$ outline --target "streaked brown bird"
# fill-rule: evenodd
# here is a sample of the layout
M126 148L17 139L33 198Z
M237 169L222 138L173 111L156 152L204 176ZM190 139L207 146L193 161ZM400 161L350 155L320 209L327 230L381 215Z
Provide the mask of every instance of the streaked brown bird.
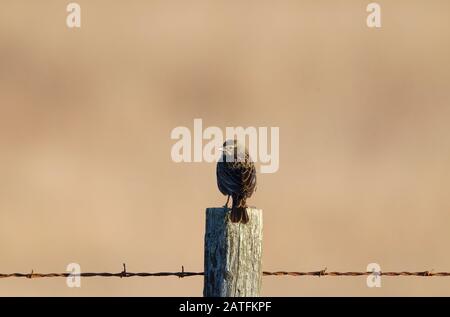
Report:
M246 224L249 220L246 202L247 198L251 197L256 188L256 172L254 164L246 148L242 146L235 140L228 140L224 142L222 149L223 153L220 160L218 161L216 171L218 188L222 194L228 196L226 203L224 207L228 209L229 198L232 197L232 210L230 216L231 222L240 222Z

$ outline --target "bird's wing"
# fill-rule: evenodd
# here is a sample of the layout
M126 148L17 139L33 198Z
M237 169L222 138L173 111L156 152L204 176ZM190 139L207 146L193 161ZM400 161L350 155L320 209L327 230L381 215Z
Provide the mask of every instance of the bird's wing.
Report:
M248 165L241 169L242 171L242 182L244 195L249 198L253 193L255 189L256 185L256 172L255 168L253 164L249 165L251 166Z

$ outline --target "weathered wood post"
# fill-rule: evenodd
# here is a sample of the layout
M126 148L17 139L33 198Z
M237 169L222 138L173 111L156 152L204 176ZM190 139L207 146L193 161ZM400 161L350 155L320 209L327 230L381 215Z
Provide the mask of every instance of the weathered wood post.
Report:
M262 210L251 208L247 208L249 219L248 224L232 223L229 218L230 211L223 208L206 208L206 220L204 266L204 286L203 295L209 297L253 297L260 296L260 292L262 280L262 267L261 263L262 251L262 231L263 225Z

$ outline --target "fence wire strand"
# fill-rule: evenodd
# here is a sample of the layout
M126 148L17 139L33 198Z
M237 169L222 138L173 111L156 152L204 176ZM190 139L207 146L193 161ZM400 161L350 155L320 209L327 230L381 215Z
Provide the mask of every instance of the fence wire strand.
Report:
M191 272L185 271L183 266L181 272L127 272L125 263L123 266L123 271L115 273L109 272L83 272L78 274L66 272L64 273L35 273L33 270L29 273L0 273L0 279L7 278L26 278L31 279L36 278L77 277L117 277L121 278L136 277L166 277L170 276L182 278L196 276L203 276L205 272ZM375 275L381 276L396 277L402 276L405 277L411 276L422 277L450 277L450 272L433 272L433 270L412 272L406 271L396 271L376 272L352 271L342 272L332 271L328 272L326 268L321 270L308 272L288 271L263 271L263 276L273 276L277 277L284 276L298 277L307 276L324 277L322 276L339 277L353 277Z

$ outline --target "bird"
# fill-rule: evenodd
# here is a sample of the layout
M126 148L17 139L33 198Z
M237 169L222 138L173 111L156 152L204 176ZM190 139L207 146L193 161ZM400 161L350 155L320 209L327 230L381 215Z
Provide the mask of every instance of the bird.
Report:
M219 189L222 194L228 196L224 208L229 211L228 207L230 196L232 199L232 206L230 216L230 220L234 223L241 223L246 224L250 220L246 209L247 207L246 200L251 197L256 189L256 171L255 166L246 148L240 144L237 140L225 140L221 149L222 153L216 167L217 184Z

